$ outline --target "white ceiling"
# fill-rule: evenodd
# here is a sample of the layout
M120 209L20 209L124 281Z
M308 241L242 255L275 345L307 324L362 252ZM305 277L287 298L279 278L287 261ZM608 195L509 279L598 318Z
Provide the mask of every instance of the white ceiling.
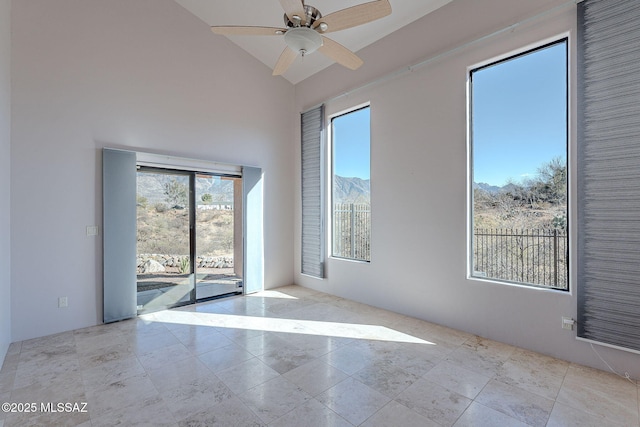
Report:
M219 25L266 26L277 27L284 27L284 13L278 0L174 0L210 26ZM390 0L393 14L379 20L350 29L327 34L327 36L355 52L367 46L448 3L453 0ZM272 69L285 46L283 38L276 36L229 36L230 40ZM299 56L283 77L295 84L330 66L333 62L320 53L316 52L303 58ZM315 7L324 15L366 2L368 0L307 0L306 3ZM224 37L212 33L211 37Z

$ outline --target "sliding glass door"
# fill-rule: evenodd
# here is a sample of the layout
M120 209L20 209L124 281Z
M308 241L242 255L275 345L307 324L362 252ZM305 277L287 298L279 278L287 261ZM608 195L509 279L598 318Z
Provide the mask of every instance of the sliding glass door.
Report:
M196 174L196 218L196 255L195 263L196 285L196 298L199 300L242 291L242 214L241 179L237 177L231 177L202 174Z
M137 174L137 308L139 313L174 307L224 295L242 292L242 181L240 177L234 177L192 172L139 167Z
M137 175L137 300L138 312L153 311L192 302L193 298L194 282L191 254L192 236L191 216L193 209L190 187L191 173L139 168Z

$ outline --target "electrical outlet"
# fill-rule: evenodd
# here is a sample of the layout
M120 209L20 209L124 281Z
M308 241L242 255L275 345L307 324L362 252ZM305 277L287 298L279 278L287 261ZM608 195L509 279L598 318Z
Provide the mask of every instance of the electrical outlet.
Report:
M565 329L569 330L573 330L574 324L575 324L575 320L571 318L567 317L562 317L562 328Z
M87 226L86 229L86 235L89 236L96 236L99 234L99 230L98 226Z
M58 302L58 306L59 308L63 308L68 307L68 301L67 297L59 297Z

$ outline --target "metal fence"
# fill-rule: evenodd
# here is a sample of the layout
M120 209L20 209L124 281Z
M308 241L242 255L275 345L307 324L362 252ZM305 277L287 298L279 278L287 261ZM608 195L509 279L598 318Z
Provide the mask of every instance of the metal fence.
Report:
M335 203L333 213L333 256L358 260L370 261L371 210L369 204L357 204Z
M506 229L474 229L473 248L473 262L474 276L478 276L555 288L560 289L568 289L568 243L566 231L555 229L534 229L530 230Z

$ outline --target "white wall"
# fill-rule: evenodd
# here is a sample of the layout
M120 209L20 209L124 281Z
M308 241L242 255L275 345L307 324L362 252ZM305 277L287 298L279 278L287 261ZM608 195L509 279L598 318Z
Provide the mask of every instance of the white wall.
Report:
M10 138L11 118L10 109L11 105L10 96L11 91L10 72L11 68L10 61L11 30L10 19L11 0L0 0L0 201L0 250L0 367L8 347L11 342L11 315L10 238Z
M209 27L171 0L34 0L13 2L12 102L13 128L11 151L11 249L13 341L101 323L102 316L102 239L85 236L86 225L101 224L101 150L104 146L263 167L265 190L265 287L274 287L293 283L293 247L294 154L291 118L295 116L293 86L281 78L273 78L269 69L224 38L211 33ZM68 296L69 308L57 309L57 297ZM33 259L46 260L35 267Z
M371 160L372 216L371 264L332 259L326 261L327 280L319 280L300 275L300 199L296 199L296 282L302 285L473 333L478 335L602 369L607 369L586 343L575 340L575 333L561 328L561 316L576 317L576 262L572 263L570 294L467 279L467 205L466 88L467 70L478 63L563 33L571 32L571 103L575 103L575 36L576 6L570 6L545 17L439 58L425 66L332 100L334 96L361 86L390 72L445 52L566 2L562 1L512 2L505 0L456 0L447 6L359 52L365 62L361 73L353 73L334 66L296 86L296 108L300 111L327 100L327 113L331 114L367 101L371 102L372 141ZM599 347L598 352L618 370L640 378L640 355ZM575 112L573 108L571 120L570 167L575 173ZM575 203L570 208L572 232L575 236ZM575 200L575 177L573 173L570 200ZM575 237L570 251L575 254Z

